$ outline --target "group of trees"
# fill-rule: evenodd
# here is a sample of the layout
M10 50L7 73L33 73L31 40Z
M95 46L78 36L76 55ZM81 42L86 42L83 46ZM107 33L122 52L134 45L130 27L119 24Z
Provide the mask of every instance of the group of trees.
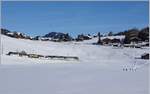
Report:
M149 27L145 27L147 28L144 28L140 30L139 30L135 28L136 29L131 29L124 32L125 36L124 44L125 42L127 44L132 42L133 40L133 42L146 41L148 42L149 40Z
M145 41L149 41L149 27L146 27L140 30L136 28L131 29L121 32L119 32L115 34L112 33L114 32L109 32L108 35L109 36L125 35L124 43L127 44L131 43L133 41L134 42Z

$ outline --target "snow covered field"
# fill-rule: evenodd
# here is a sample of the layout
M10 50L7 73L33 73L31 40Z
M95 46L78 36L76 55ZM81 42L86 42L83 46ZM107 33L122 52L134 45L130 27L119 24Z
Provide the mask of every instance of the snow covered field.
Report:
M149 65L149 61L147 60L133 59L136 57L140 57L140 55L150 50L147 48L142 49L128 48L115 48L108 46L91 45L92 43L97 41L97 39L93 39L88 41L80 42L68 42L64 43L50 42L35 41L19 39L12 38L2 35L1 39L2 41L2 50L0 70L0 94L148 94L148 78L149 74L148 69ZM71 60L56 60L36 59L26 58L28 57L9 56L5 55L10 51L21 51L23 50L29 53L33 53L45 55L54 55L71 56L75 56L79 57L79 61ZM122 71L127 68L129 71Z

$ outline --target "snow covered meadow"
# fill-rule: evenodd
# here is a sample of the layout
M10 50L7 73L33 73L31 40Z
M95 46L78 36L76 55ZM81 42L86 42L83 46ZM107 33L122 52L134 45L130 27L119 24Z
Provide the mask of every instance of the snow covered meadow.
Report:
M0 70L0 94L148 94L148 90L149 88L148 83L149 83L148 79L149 73L148 69L149 65L149 61L147 60L135 59L135 57L140 57L140 55L144 53L149 51L149 48L145 48L141 49L137 48L117 48L109 46L92 45L92 43L97 41L97 38L89 40L82 42L65 42L57 43L59 42L42 41L38 41L19 39L12 38L2 35L1 38L2 50ZM36 59L25 57L14 56L10 56L6 55L9 51L21 51L23 50L28 53L32 53L46 55L76 56L79 57L79 60L64 60L50 59L52 60L44 59ZM123 70L127 68L127 71Z

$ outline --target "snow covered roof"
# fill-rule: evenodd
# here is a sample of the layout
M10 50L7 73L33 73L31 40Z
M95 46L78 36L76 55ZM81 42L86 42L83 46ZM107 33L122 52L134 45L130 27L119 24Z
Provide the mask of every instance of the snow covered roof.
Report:
M124 39L126 37L123 35L119 36L110 36L102 37L102 39L108 38L109 39Z
M15 33L11 32L6 33L9 35L13 35Z

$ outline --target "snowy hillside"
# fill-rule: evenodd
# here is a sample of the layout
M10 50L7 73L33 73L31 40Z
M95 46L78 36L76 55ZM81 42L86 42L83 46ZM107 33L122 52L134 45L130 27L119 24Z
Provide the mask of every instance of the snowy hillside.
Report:
M31 63L51 63L55 61L53 60L46 60L34 59L29 59L25 57L10 56L6 56L7 53L11 51L25 51L28 53L40 54L45 55L53 55L60 56L58 55L65 56L75 56L79 57L80 61L78 62L83 63L88 62L92 63L92 62L105 64L104 61L109 62L115 61L118 63L129 62L133 61L135 57L140 57L140 55L148 51L148 49L142 49L124 48L124 49L109 47L111 46L106 46L92 45L93 42L94 44L97 40L97 38L91 39L93 40L88 40L81 42L59 42L41 41L37 41L21 39L12 38L5 36L2 35L2 48L3 48L2 60L5 60L1 63L7 64L8 63L12 64L17 63L26 63L24 64ZM12 58L13 59L22 60L22 62L18 61L12 62ZM8 60L10 60L11 62L6 62L5 59ZM58 60L54 60L57 62L59 62L60 61ZM121 60L124 62L117 62ZM69 61L63 61L64 62L71 62ZM60 62L62 62L62 61L61 59Z
M1 77L0 78L0 94L148 94L148 68L149 64L148 60L135 59L135 57L140 57L140 55L150 50L147 48L142 49L134 48L116 48L109 46L91 45L97 41L97 37L91 40L87 40L82 42L65 42L57 43L59 42L41 41L37 41L21 39L12 38L2 35L1 40L2 52L0 70ZM28 53L32 53L46 55L74 56L79 57L79 61L75 60L65 60L53 59L49 60L43 59L35 59L26 57L12 56L5 55L11 51L25 51ZM127 72L122 70L127 69Z

